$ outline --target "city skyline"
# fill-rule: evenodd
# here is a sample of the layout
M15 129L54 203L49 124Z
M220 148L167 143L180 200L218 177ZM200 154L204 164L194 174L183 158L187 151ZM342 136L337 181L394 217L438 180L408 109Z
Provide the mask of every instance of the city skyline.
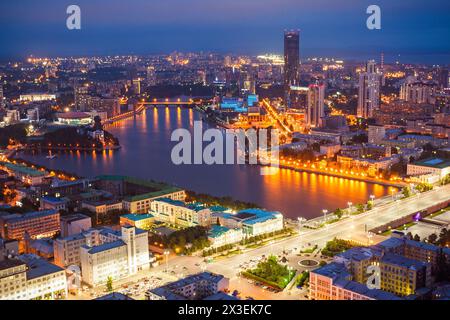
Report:
M301 29L301 58L317 55L364 60L377 57L384 51L386 63L395 61L444 64L450 61L450 46L443 40L450 37L450 30L446 22L449 18L449 5L446 1L434 0L425 3L420 1L409 1L407 14L403 5L383 1L379 1L382 17L381 30L369 30L366 26L366 9L371 3L367 1L342 0L335 3L284 0L275 4L271 0L238 2L232 1L225 4L215 4L201 0L190 1L188 8L186 3L174 0L164 3L146 3L140 0L132 1L126 8L117 1L110 1L106 7L101 1L89 2L82 0L77 3L81 9L81 30L69 30L65 27L67 2L55 4L50 1L41 1L38 5L26 0L20 4L2 3L0 17L6 27L0 31L0 42L5 44L0 56L2 60L32 55L39 56L77 56L131 54L152 54L176 51L189 52L206 51L241 54L282 53L283 45L280 35L287 29ZM127 15L121 14L126 9Z

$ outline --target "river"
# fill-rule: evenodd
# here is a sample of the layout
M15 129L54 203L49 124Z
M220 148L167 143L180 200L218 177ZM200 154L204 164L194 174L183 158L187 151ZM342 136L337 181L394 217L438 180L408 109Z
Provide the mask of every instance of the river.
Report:
M333 210L339 207L343 208L347 206L347 202L358 203L366 202L372 194L377 198L389 194L389 187L371 183L311 173L282 169L275 175L260 175L260 167L247 165L174 165L171 160L171 151L176 142L170 142L171 132L177 128L185 128L192 131L194 121L201 119L201 114L191 109L175 108L149 108L140 115L118 122L107 129L120 139L121 150L97 152L61 152L55 159L47 159L45 154L20 153L19 157L54 169L60 169L83 176L94 176L104 174L120 174L167 182L191 190L218 196L230 196L236 199L256 203L269 210L281 211L288 218L303 217L309 219L321 215L323 209ZM210 125L204 124L205 129Z

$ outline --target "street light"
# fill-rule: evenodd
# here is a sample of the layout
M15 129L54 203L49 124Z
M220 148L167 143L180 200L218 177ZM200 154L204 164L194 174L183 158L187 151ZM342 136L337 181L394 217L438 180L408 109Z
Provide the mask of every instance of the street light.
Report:
M323 209L322 211L324 215L324 224L326 221L326 216L328 212L328 210L327 209Z
M165 255L166 259L166 273L168 273L168 257L170 253L169 250L166 250L162 253Z
M347 203L348 207L348 211L349 215L351 215L352 203L353 202L349 202Z

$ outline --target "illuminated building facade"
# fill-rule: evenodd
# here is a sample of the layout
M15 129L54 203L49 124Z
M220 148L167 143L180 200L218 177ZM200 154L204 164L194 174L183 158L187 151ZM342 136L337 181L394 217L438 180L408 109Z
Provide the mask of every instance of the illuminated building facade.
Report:
M359 77L359 90L358 99L357 116L363 118L370 118L374 116L374 111L379 109L380 103L380 86L381 82L382 74L377 71L375 60L371 60L367 62L365 72L362 72Z

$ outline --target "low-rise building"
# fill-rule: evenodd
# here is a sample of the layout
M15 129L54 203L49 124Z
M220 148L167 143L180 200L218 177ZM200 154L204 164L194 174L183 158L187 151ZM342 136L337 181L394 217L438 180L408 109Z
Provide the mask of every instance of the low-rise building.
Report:
M38 300L45 299L57 299L67 297L67 282L65 270L45 260L32 255L22 255L17 258L0 261L0 300L29 300L34 299Z
M152 201L151 206L151 213L155 218L155 220L161 221L173 225L183 227L203 226L207 226L210 224L211 210L200 203L191 203L189 204L182 201L179 201L168 198L160 198Z
M438 175L440 180L446 176L446 175L450 174L450 160L443 159L437 158L430 158L408 164L407 167L407 176L418 176L428 174L433 174Z
M95 286L106 283L110 276L113 280L118 280L137 273L138 271L147 270L150 266L150 261L148 245L148 232L131 226L123 226L119 234L110 234L109 242L104 240L100 245L92 245L86 244L81 246L80 251L80 256L82 275L82 281L91 286Z
M243 234L242 229L236 228L229 228L218 225L212 225L208 233L208 239L211 243L211 247L217 248L226 245L238 243L243 239Z
M153 225L154 221L154 216L151 214L127 214L120 216L120 224L121 226L128 225L133 226L140 229L147 230Z
M45 196L40 199L40 210L67 210L67 202L68 201L63 198L57 197Z
M0 231L3 238L10 239L23 240L26 232L32 239L51 237L57 234L60 230L60 213L56 210L45 210L43 211L39 211L22 214L13 214L0 217Z
M266 233L276 232L282 230L284 227L284 222L283 215L279 212L271 212L260 209L244 209L235 214L223 214L218 217L220 225L233 229L238 228L242 229L243 235L245 237L251 237Z
M81 232L89 230L92 226L92 221L91 217L85 215L80 213L74 213L76 214L65 215L60 217L61 231L61 237L66 237L77 234L81 233Z
M198 274L192 275L179 280L157 288L148 290L146 293L146 300L201 300L206 299L216 294L223 292L229 288L229 279L221 275L215 274L208 272L203 272Z
M47 172L31 168L23 165L15 164L8 162L0 162L0 169L7 171L11 175L17 179L25 183L33 186L38 185L43 183L44 179L48 174Z

